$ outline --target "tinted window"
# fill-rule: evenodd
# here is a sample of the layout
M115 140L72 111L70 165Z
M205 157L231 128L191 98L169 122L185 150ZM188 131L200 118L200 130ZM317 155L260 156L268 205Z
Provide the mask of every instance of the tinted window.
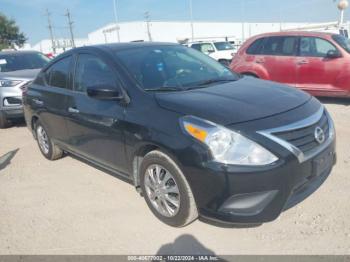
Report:
M215 42L214 44L217 50L232 50L235 48L228 42Z
M199 51L201 51L201 45L199 44L194 44L190 47Z
M275 37L270 37L266 38L263 44L262 52L261 53L266 55L285 56L291 56L295 55L295 50L297 42L297 38L293 36L288 36L284 37L280 36L273 36Z
M70 56L60 60L51 66L46 73L45 79L47 83L49 83L50 86L62 88L67 88L68 79L69 77L69 73L71 61L71 56Z
M350 40L347 38L341 35L333 35L332 38L345 50L349 53L350 53Z
M265 38L260 38L262 39L258 39L253 42L249 47L246 52L247 54L251 54L254 55L259 54L263 43Z
M89 54L80 54L78 58L77 67L76 66L74 85L75 90L81 92L85 92L88 87L92 87L111 88L116 87L115 77L113 72L106 63L97 57Z
M1 54L0 57L0 72L8 72L20 70L31 69L39 69L44 67L49 61L47 57L40 53L32 52L34 53L28 53L22 52L18 51L20 52L16 52L8 54Z
M328 41L320 38L312 37L301 37L299 50L300 56L313 57L326 57L327 53L330 51L338 51L336 47Z
M213 45L209 43L202 43L198 44L193 44L191 47L202 52L203 53L215 52Z
M237 80L238 76L222 65L211 58L190 48L176 45L172 46L167 46L158 46L135 48L127 50L121 50L115 53L117 56L139 83L141 87L147 90L161 88L184 89L212 79L224 79Z

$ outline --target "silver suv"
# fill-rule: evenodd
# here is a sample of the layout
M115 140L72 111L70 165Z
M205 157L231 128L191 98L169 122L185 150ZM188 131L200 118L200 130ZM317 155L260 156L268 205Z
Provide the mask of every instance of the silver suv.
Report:
M5 52L0 52L0 128L6 128L10 120L21 118L23 118L22 97L23 92L36 76L42 67L44 67L50 60L44 55L38 52L30 51L7 51Z

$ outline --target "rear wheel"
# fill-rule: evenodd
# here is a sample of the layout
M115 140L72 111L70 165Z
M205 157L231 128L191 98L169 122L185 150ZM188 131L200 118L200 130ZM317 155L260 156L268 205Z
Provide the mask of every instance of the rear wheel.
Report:
M35 125L35 128L36 136L39 148L41 152L47 159L51 160L55 160L61 158L63 155L63 151L57 146L52 142L46 130L40 122L41 121L37 121Z
M0 111L0 128L4 128L8 127L9 123L7 119L5 114L4 113Z
M152 151L145 156L141 165L140 172L141 187L147 204L155 216L168 225L176 227L182 227L194 221L198 216L198 212L191 189L184 175L176 163L168 156L162 152L158 151Z

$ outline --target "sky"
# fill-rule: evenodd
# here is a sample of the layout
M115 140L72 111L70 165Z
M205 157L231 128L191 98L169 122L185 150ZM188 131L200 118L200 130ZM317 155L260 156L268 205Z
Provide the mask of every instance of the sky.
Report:
M70 37L67 25L66 9L69 8L74 22L74 36L86 38L88 33L114 21L113 0L0 0L0 12L11 18L15 19L21 30L26 35L29 43L34 44L43 39L49 39L49 34L45 12L46 8L50 10L55 37ZM256 22L327 22L339 20L339 13L334 0L215 0L192 0L193 6L193 17L195 21ZM118 13L120 22L140 20L144 20L144 12L149 11L151 20L175 20L186 21L190 20L189 4L190 0L116 0ZM350 17L350 9L345 14L347 21Z

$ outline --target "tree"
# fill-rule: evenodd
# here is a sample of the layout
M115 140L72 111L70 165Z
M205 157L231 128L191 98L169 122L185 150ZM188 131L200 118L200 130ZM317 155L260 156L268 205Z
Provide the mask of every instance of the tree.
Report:
M9 19L4 15L0 13L0 50L6 48L14 48L15 46L22 47L23 45L26 41L27 40L25 36L22 32L20 32L19 28L16 24L16 23L13 19Z

